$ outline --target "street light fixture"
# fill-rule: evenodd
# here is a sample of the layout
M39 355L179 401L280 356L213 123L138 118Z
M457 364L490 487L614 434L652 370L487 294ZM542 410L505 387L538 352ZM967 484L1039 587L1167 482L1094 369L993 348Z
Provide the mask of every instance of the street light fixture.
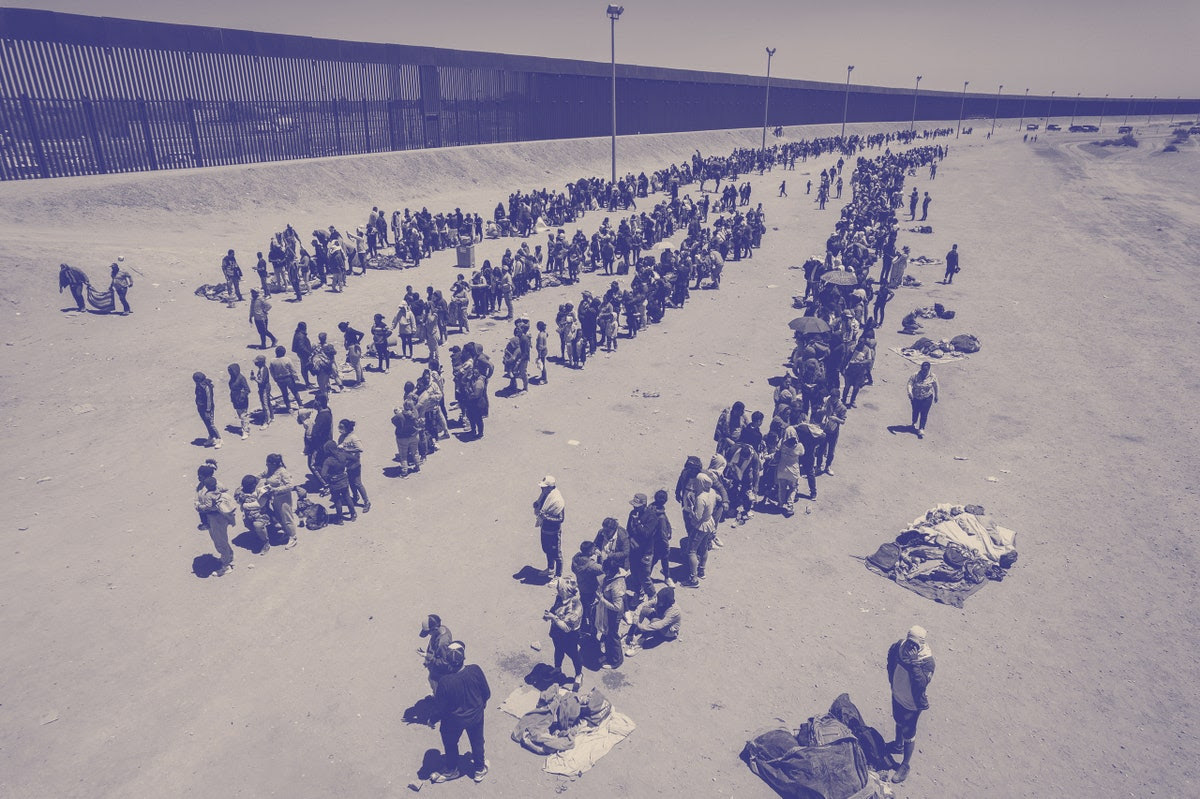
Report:
M966 92L969 81L964 81L962 97L962 101L960 105L960 112L958 122L958 127L956 135L956 139L961 136L963 114L965 109Z
M994 134L998 112L998 108L1000 100L1000 94L1003 88L1003 84L999 84L998 90L997 92L993 117L993 121L990 135Z
M610 29L611 39L611 74L612 126L611 149L611 182L616 184L616 146L617 124L616 80L615 59L615 23L624 11L623 6L609 4L606 11L611 23Z
M919 88L919 84L923 76L920 75L916 76L916 81L913 98L912 121L910 125L910 133L914 132L915 128L915 120L917 108L917 100Z
M1099 124L1097 126L1098 128L1102 128L1107 100L1110 94L1106 93L1102 102L1100 114Z
M848 65L847 70L847 76L844 102L843 117L840 137L844 139L845 135L845 129L848 107L848 98L851 73L855 67L852 65Z
M771 59L775 53L777 48L766 47L766 52L768 57L767 64L766 87L764 106L764 119L762 137L761 157L765 165L765 146L767 133L769 104L770 76Z
M1026 88L1025 91L1021 109L1021 115L1018 130L1024 130L1024 116L1026 109L1027 100L1029 91L1029 88Z

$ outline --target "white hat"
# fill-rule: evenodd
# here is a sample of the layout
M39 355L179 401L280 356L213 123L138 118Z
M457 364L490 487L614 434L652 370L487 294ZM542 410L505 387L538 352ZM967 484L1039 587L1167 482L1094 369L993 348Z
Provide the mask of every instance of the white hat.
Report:
M542 480L538 483L539 487L556 487L556 480L554 476L548 474L542 478Z

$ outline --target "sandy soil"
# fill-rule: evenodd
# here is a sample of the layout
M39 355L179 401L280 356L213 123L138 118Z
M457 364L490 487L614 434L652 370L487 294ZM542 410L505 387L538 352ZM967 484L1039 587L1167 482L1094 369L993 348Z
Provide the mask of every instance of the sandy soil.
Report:
M555 473L569 504L565 543L593 535L604 515L625 516L631 494L671 486L687 454L709 455L716 413L735 399L769 408L769 378L789 351L790 298L801 282L791 267L822 247L837 210L817 211L801 184L832 157L787 172L791 198L774 197L782 172L751 179L772 228L753 260L728 266L724 284L578 373L552 366L549 385L513 399L493 398L486 439L448 444L412 480L384 478L393 451L389 413L415 369L409 362L334 400L335 415L359 420L374 510L355 524L304 535L298 549L257 558L240 546L228 578L197 579L192 563L212 549L190 508L201 426L192 406L190 373L253 359L245 313L192 297L196 284L214 281L227 246L249 256L277 228L359 223L373 204L488 211L510 191L608 172L606 139L473 148L186 172L0 184L0 257L9 265L0 330L6 458L0 477L6 512L0 598L0 794L15 797L399 796L439 738L431 729L403 724L403 711L427 693L415 635L425 613L439 611L489 677L497 705L550 650L541 616L550 592L514 581L513 573L542 561L528 507L542 473ZM1010 124L992 140L962 137L931 183L923 174L909 184L931 192L933 235L903 234L914 253L939 257L957 241L964 269L953 287L939 286L940 266L912 268L924 287L901 290L888 315L875 376L843 432L836 467L807 516L762 516L723 535L702 591L683 592L683 640L637 657L617 673L588 672L639 729L578 782L552 778L508 737L511 719L489 710L490 781L425 788L443 796L773 796L736 757L746 739L777 716L797 724L848 690L869 721L890 734L884 652L912 622L927 626L939 665L903 797L1189 796L1197 794L1196 590L1198 437L1193 405L1198 373L1200 152L1160 153L1163 131L1146 131L1139 150L1101 151L1066 133L1028 146ZM934 604L870 574L858 560L928 506L943 501L980 503L1018 532L1021 559L1006 582L988 586L961 610ZM886 429L908 421L903 383L913 367L889 351L902 313L940 300L958 317L926 324L936 336L975 332L985 347L967 362L937 369L943 392L924 442ZM284 341L301 318L316 332L392 310L405 285L448 287L456 271L446 253L416 271L371 274L344 293L277 305L271 325ZM130 318L67 314L54 290L60 260L82 265L97 282L118 252L136 270ZM757 142L757 130L621 139L621 166L636 171ZM228 486L276 451L301 472L300 430L286 420L216 452ZM546 290L519 301L518 309L543 320L580 288ZM471 335L497 353L508 326L478 321ZM218 384L219 422L232 422L223 382ZM499 258L505 241L484 243L479 257Z

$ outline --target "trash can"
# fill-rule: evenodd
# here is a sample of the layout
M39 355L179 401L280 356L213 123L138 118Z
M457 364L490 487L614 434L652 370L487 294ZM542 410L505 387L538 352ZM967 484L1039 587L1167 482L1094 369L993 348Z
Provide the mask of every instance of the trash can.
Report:
M456 247L457 259L457 267L465 269L474 269L475 265L475 245L471 243L469 244L460 244Z

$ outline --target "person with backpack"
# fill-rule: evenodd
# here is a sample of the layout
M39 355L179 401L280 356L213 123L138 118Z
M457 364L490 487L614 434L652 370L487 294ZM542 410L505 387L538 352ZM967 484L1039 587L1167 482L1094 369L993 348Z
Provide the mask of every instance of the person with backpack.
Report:
M129 304L127 300L127 293L133 284L133 280L129 273L121 269L117 263L111 264L111 282L110 286L114 295L121 303L123 307L122 316L132 312Z
M397 455L395 460L399 462L402 477L407 477L409 473L420 471L420 457L418 443L418 431L416 403L412 400L406 400L401 408L394 409L392 423L394 427L397 450Z
M935 670L935 661L927 640L927 634L924 628L914 625L908 632L905 638L892 644L887 653L887 672L892 698L892 712L895 723L896 739L887 746L890 753L902 755L902 762L891 777L894 783L903 782L909 774L911 757L915 749L915 738L919 716L930 706L926 692Z
M228 531L229 525L236 522L236 504L226 491L219 486L215 476L209 475L202 479L197 494L195 505L203 520L219 556L221 566L212 574L218 577L225 576L233 567L234 554L230 544Z
M250 427L249 410L250 387L246 378L241 372L240 364L228 364L227 370L229 375L229 387L231 403L238 417L242 440L247 439Z

